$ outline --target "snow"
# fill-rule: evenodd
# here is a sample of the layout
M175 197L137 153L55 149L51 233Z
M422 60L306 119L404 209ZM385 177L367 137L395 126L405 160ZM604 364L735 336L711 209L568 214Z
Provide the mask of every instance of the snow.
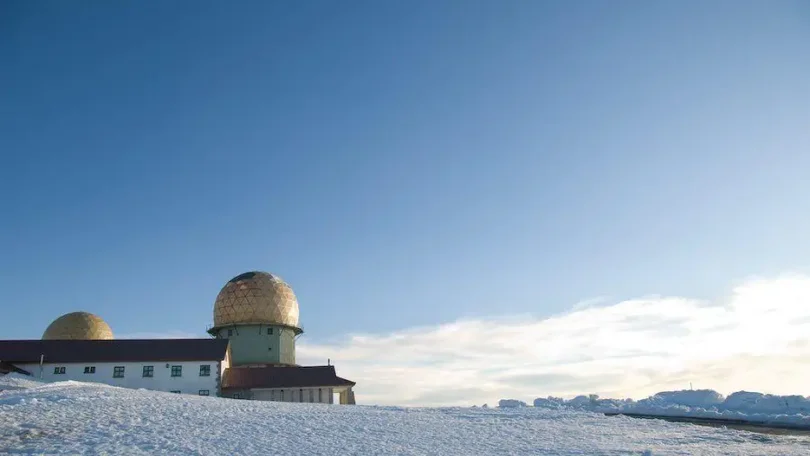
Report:
M716 406L723 402L723 396L717 392L712 390L686 390L682 391L670 391L657 393L654 397L658 401L664 403L688 406L691 407L707 407Z
M511 399L503 399L499 401L499 407L504 408L511 408L526 407L527 405L525 402L517 400Z
M41 385L41 383L29 376L17 373L10 373L0 377L0 393L4 390L14 390L30 388Z
M777 425L787 425L810 428L810 399L800 396L780 396L749 392L740 392L734 393L725 398L718 392L711 390L664 391L640 401L609 399L599 399L597 395L579 396L570 400L552 397L535 399L534 407L549 409L566 409L585 410L603 413L630 413L663 416L741 420L753 423Z
M723 408L730 409L751 413L763 413L780 414L801 413L806 415L810 415L810 399L798 395L788 396L766 395L761 393L740 391L732 394L723 402Z
M588 411L562 407L558 409L514 408L410 408L262 402L205 397L120 388L98 384L71 382L39 383L12 377L0 379L0 454L178 454L214 455L253 454L365 455L395 454L400 455L643 455L691 454L712 455L762 455L795 454L810 451L810 443L806 437L763 435L740 431L652 420L637 420L625 417L609 417ZM588 403L599 400L588 396Z

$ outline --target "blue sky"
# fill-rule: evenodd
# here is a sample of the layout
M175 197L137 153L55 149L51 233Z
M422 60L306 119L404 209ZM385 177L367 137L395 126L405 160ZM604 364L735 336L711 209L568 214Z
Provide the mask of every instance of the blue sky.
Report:
M810 272L810 52L810 9L806 2L551 2L466 0L394 2L106 2L10 1L0 4L0 87L1 214L0 301L15 323L3 326L2 338L38 338L51 319L68 311L87 310L103 316L117 334L177 332L204 335L218 289L234 275L253 268L276 273L295 287L309 343L322 343L359 333L381 334L456 321L522 315L543 318L570 310L577 302L597 297L619 300L652 294L715 298L746 277Z

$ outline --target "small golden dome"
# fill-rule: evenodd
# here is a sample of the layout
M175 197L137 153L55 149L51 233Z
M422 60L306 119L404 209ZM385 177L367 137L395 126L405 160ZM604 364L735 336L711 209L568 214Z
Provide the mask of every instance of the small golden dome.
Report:
M214 307L214 326L218 327L236 324L273 324L299 328L299 309L297 300L291 288L280 278L265 272L253 271L241 274L233 278L222 288L217 297Z
M111 328L101 317L87 312L73 312L61 316L55 320L48 326L41 339L48 340L63 340L67 339L76 340L106 340L113 339L113 334Z

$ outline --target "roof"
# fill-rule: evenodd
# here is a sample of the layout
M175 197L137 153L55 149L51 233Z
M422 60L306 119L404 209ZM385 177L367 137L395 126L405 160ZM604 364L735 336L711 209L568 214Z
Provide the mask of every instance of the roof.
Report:
M266 367L238 367L225 369L222 381L222 389L280 388L303 387L344 386L354 386L355 382L339 377L336 374L334 366L268 366Z
M39 363L41 355L44 355L44 361L48 363L111 362L174 361L224 360L228 347L228 339L118 339L116 340L0 340L0 360L11 363Z

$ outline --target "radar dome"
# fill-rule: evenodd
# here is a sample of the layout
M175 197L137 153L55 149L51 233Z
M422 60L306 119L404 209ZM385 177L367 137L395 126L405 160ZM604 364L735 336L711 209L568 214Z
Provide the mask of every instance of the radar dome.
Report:
M265 324L286 326L299 329L299 305L291 287L280 278L265 272L253 271L241 274L233 278L222 288L217 297L214 307L214 326L219 327L240 324Z
M86 312L73 312L61 316L55 320L48 326L41 339L48 340L106 340L113 339L113 334L109 325L99 316Z

